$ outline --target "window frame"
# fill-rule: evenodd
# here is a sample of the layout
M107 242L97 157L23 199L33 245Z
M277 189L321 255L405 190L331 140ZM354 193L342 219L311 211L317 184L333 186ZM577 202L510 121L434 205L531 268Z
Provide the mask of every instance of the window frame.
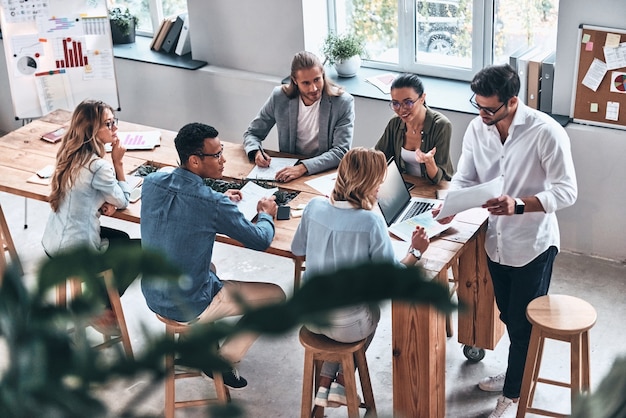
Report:
M471 68L452 67L439 64L430 64L423 62L414 62L414 57L418 54L415 34L417 30L417 0L397 0L398 12L398 64L387 62L374 61L369 59L363 59L363 66L373 68L392 71L416 73L421 75L465 81L470 81L475 73L486 66L492 64L494 53L493 49L494 41L493 29L494 25L494 0L472 0L472 49ZM328 27L330 31L338 31L336 4L335 0L327 0Z

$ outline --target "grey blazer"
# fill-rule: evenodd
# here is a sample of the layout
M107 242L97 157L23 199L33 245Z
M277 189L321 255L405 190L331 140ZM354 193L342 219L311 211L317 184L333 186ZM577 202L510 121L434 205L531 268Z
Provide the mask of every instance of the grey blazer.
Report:
M323 93L320 104L319 131L318 138L319 142L318 155L302 161L310 175L329 169L336 168L345 154L350 148L352 143L354 123L354 99L349 93L345 92L340 96L330 97ZM267 136L273 126L277 126L279 146L279 151L288 153L295 154L297 134L298 102L299 98L289 99L283 92L281 86L277 86L261 109L244 134L244 147L247 155L261 147L261 143Z

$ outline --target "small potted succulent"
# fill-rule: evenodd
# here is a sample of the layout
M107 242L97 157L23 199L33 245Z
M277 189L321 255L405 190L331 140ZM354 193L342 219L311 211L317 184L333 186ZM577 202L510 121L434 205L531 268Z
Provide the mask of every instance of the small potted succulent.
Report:
M109 15L113 44L126 44L135 42L135 29L138 24L138 17L130 13L128 8L123 10L117 6L109 11Z
M326 37L323 44L322 51L326 58L326 62L334 65L337 72L340 77L350 77L355 76L361 64L361 58L366 54L364 40L360 37L351 33L340 35L330 32Z

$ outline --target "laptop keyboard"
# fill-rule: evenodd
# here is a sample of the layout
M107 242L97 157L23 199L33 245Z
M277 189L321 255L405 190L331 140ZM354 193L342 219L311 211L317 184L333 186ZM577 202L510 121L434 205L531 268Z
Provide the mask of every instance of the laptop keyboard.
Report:
M409 209L400 221L400 222L418 215L429 210L433 208L434 203L429 202L413 201Z

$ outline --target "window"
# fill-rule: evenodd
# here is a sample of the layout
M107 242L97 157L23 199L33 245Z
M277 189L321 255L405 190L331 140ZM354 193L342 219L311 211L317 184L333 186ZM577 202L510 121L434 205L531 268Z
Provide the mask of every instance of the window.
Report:
M187 12L187 0L132 0L128 1L114 0L108 0L109 8L115 7L119 7L123 9L127 8L140 19L137 30L137 34L151 37L158 28L162 20L167 16L178 15Z
M539 50L556 48L558 0L328 0L329 29L338 33L353 31L365 38L368 55L363 66L462 80L470 80L477 71L487 65L506 63L510 54L523 47L536 46Z

